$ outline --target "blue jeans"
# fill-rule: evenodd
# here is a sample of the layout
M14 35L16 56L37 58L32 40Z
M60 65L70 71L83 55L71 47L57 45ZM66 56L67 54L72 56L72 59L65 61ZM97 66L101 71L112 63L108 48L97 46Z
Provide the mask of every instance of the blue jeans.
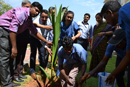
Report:
M33 73L35 73L35 63L36 59L37 47L38 49L39 56L39 60L40 66L42 66L44 68L46 68L48 60L48 57L45 57L46 53L46 48L45 50L44 46L42 46L38 39L37 39L32 36L31 35L30 40L31 53L30 58L30 71L31 75Z

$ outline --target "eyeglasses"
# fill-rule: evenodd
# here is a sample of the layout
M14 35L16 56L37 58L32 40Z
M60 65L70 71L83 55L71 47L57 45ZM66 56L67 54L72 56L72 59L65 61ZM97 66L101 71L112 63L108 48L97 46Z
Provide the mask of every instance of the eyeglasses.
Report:
M46 18L47 20L48 16L41 16L41 18Z

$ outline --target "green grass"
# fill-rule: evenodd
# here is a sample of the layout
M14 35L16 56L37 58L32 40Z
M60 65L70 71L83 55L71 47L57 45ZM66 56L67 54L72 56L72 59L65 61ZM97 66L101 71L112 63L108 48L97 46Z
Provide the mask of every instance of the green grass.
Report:
M87 81L86 79L86 83L83 83L82 87L98 87L98 78L93 77L89 78ZM113 58L110 58L106 66L105 71L106 72L111 73L115 68L116 57L114 56L111 57ZM90 63L91 61L91 56L92 58L90 51L88 51L87 64L87 73L89 70ZM80 72L76 78L76 82L77 80L77 83L79 78ZM124 78L125 80L125 84L127 84L126 78ZM117 85L117 83L115 87L119 87Z

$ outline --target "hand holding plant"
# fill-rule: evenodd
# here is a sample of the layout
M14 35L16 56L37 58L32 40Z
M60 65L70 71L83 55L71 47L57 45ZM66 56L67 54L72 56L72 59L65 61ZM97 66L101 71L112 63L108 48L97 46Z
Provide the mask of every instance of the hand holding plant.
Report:
M52 56L52 52L50 48L48 47L46 47L46 49L49 53L51 57Z

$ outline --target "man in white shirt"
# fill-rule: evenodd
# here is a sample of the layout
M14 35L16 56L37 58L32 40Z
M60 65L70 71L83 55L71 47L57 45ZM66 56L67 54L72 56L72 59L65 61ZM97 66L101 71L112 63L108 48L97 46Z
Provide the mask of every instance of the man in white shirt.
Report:
M89 23L88 24L88 20L90 20L90 14L89 13L85 13L84 16L84 20L82 21L80 21L77 23L79 27L81 30L81 36L77 39L77 43L81 44L83 48L87 51L87 48L89 44L89 40L88 42L89 36L91 40L92 36L92 32L93 33L92 29L92 25Z
M46 43L41 44L41 41L40 41L33 36L31 34L30 39L31 52L30 59L30 71L32 78L37 79L35 72L35 61L36 59L37 47L39 52L39 60L40 66L43 66L41 67L46 68L48 60L45 56L46 54L46 50L43 45L44 44ZM35 25L40 27L41 28L37 28L38 32L45 38L46 38L47 34L51 29L52 28L45 28L47 27L51 27L51 23L47 23L48 17L48 11L46 10L42 10L41 14L39 14L41 15L37 17L33 22ZM41 74L41 69L40 72Z

